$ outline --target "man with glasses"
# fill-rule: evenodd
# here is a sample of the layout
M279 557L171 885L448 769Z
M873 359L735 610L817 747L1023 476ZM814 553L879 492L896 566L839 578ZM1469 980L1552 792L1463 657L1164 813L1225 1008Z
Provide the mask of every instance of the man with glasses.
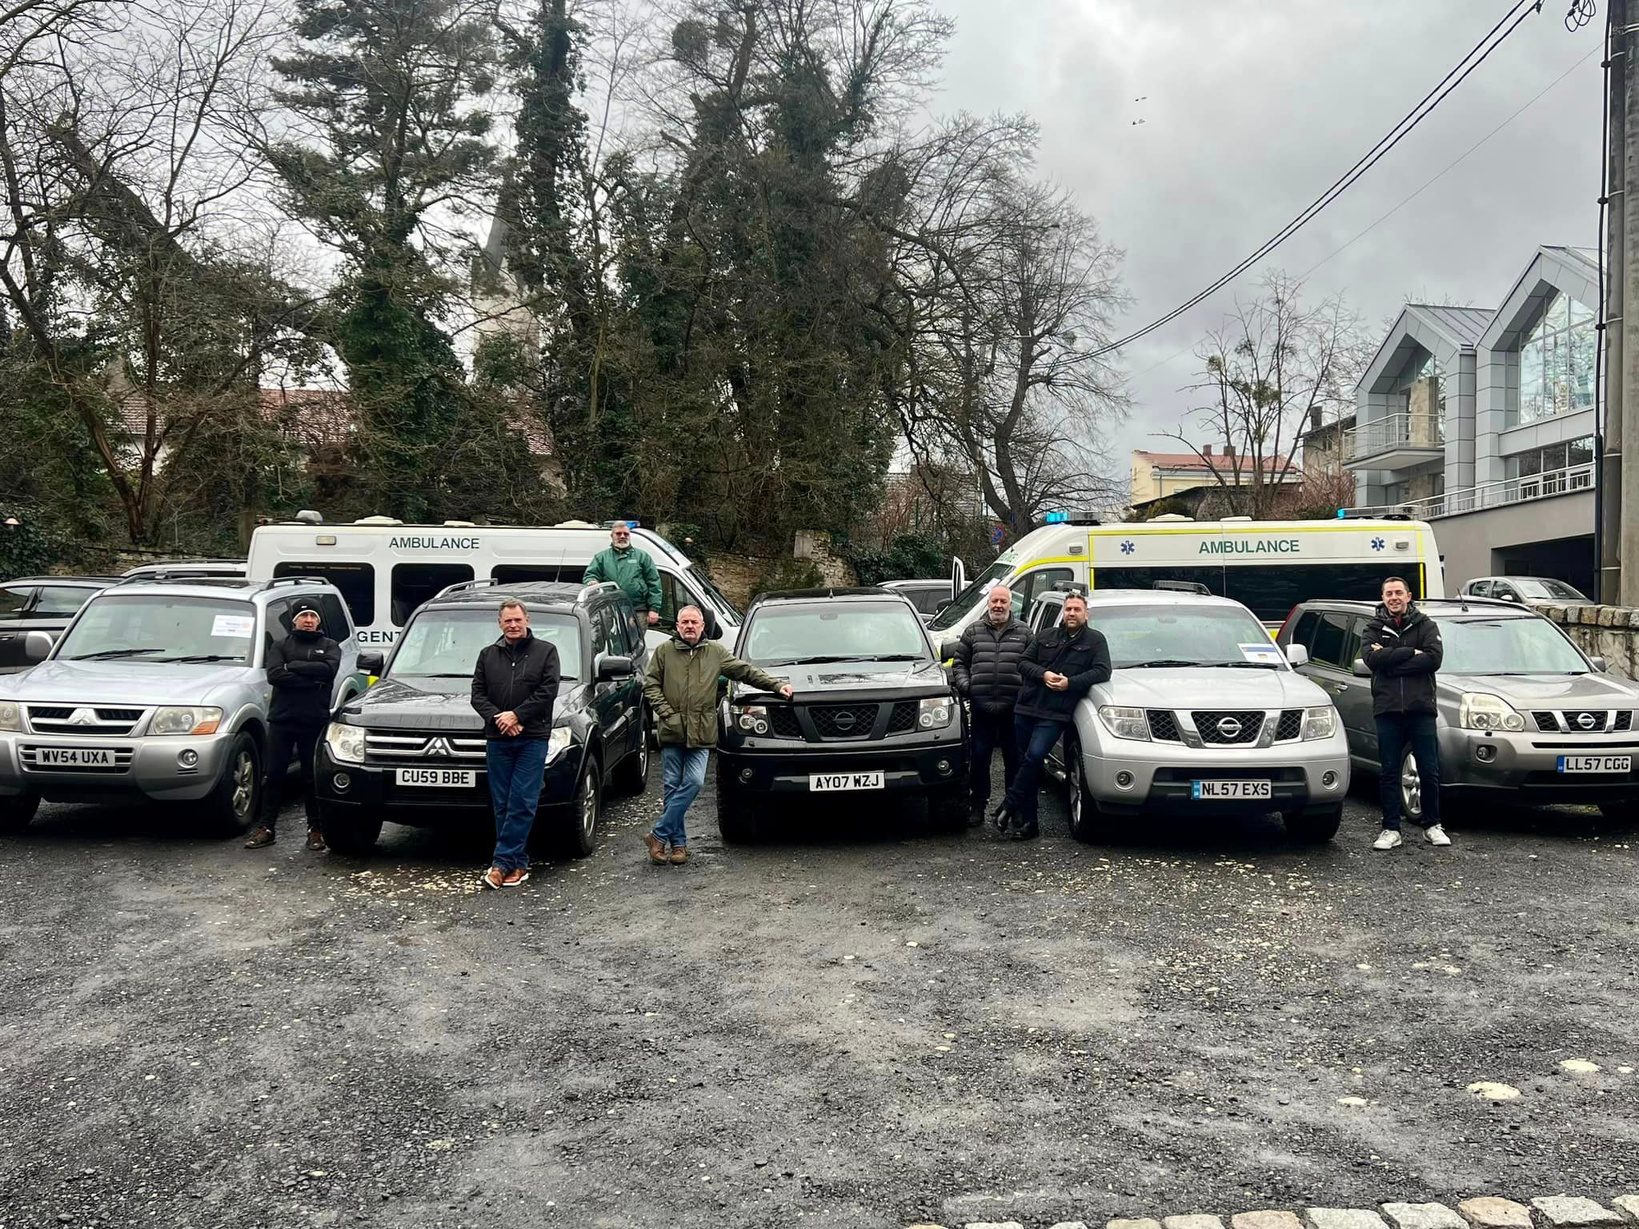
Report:
M584 573L585 583L614 582L626 593L641 620L651 627L659 621L662 596L659 572L651 556L640 548L632 545L630 524L624 521L614 521L611 528L611 545L594 557Z

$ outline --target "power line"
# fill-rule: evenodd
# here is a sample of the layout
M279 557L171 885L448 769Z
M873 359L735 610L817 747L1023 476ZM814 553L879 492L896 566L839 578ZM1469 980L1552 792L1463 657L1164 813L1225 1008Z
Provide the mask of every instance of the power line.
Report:
M1540 11L1541 0L1516 0L1516 3L1402 119L1326 191L1250 255L1190 299L1144 327L1097 350L1095 356L1107 354L1154 332L1219 290L1286 241L1336 199L1406 137L1533 13Z

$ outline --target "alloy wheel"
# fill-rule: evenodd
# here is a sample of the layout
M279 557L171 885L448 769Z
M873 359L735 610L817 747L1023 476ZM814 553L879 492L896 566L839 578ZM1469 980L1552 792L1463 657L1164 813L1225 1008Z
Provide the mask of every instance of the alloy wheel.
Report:
M1420 819L1422 812L1422 791L1420 773L1415 756L1408 752L1403 759L1401 768L1400 783L1403 810L1408 818Z
M238 819L245 819L249 816L255 792L255 761L249 750L241 748L235 759L233 770L233 789L231 801L234 816Z
M580 803L580 820L584 843L590 843L596 826L598 815L598 787L595 779L596 765L589 762L583 780Z
M1067 759L1066 770L1066 781L1069 794L1067 801L1068 824L1073 835L1081 830L1084 803L1081 785L1081 768L1079 751L1073 749Z

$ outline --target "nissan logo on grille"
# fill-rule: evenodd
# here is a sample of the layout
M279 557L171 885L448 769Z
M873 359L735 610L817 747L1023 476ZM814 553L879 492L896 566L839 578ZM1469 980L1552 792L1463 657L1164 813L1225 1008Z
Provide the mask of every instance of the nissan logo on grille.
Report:
M1232 741L1239 737L1243 728L1241 722L1233 717L1224 717L1217 722L1216 728L1220 735L1227 741Z
M1590 730L1594 728L1597 723L1595 714L1591 712L1583 712L1577 716L1577 725L1584 730Z
M844 709L836 712L832 718L833 723L837 728L842 730L851 729L855 723L855 715L850 711Z

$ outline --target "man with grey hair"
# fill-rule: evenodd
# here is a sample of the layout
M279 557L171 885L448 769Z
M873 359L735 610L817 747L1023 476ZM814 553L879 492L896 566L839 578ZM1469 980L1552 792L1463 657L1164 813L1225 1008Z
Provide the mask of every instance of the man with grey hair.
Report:
M501 638L479 651L471 689L471 706L483 717L486 742L486 769L496 828L496 840L492 862L480 881L488 888L517 887L529 878L528 843L540 797L560 675L557 647L532 635L526 608L517 599L506 599L498 610Z
M1003 792L1012 785L1021 757L1014 727L1014 706L1023 681L1019 667L1031 638L1027 626L1013 615L1011 589L998 583L987 594L987 617L969 625L962 633L954 653L953 686L970 702L972 751L970 770L971 827L982 823L991 792L991 766L995 749L1001 747L1004 765Z
M612 522L610 547L598 553L584 571L585 583L614 582L626 593L641 620L652 626L659 621L662 596L659 572L652 558L648 553L632 544L630 523L622 520Z

